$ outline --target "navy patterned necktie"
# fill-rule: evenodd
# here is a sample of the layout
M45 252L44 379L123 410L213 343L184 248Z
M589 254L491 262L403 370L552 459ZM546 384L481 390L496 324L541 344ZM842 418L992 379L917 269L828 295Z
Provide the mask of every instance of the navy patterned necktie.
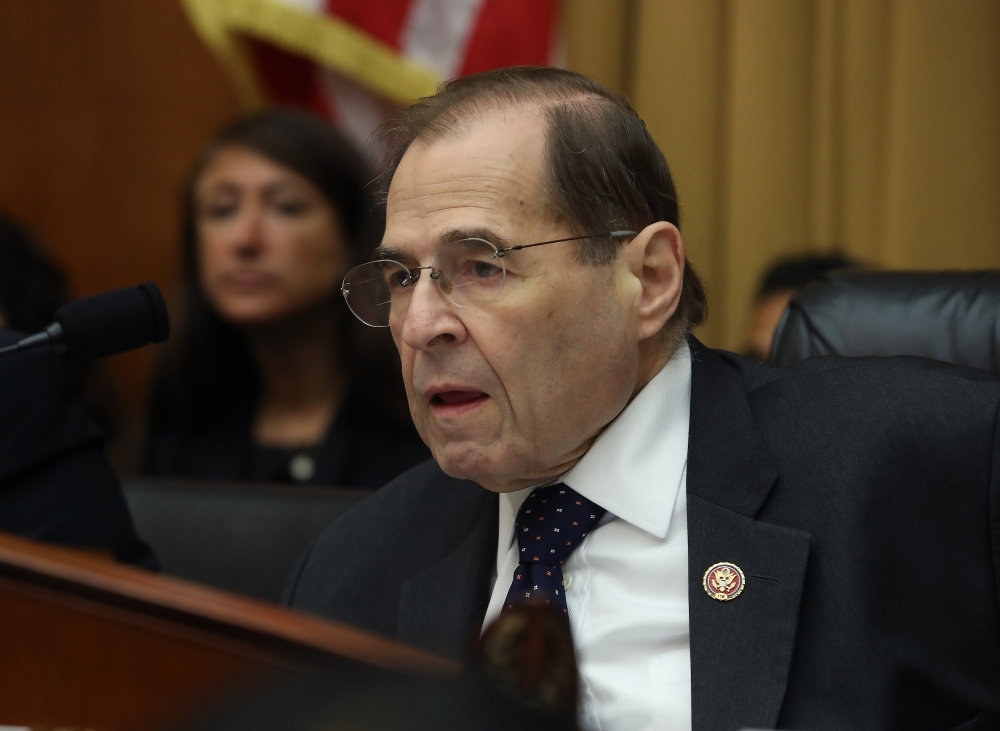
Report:
M565 615L567 608L563 588L562 566L583 539L596 525L606 511L564 484L560 483L534 490L525 500L517 514L515 525L520 561L514 572L513 580L504 607L510 609L516 604L528 602L541 602L560 608Z

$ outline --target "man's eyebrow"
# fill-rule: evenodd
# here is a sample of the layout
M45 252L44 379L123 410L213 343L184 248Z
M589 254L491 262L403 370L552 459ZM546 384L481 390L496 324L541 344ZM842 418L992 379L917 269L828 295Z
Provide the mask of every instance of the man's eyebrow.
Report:
M440 238L441 243L449 243L465 239L476 238L485 240L491 243L498 249L508 248L509 244L507 240L495 232L486 228L476 227L474 228L466 228L450 229L444 232Z
M443 244L468 239L476 238L485 240L491 243L498 249L504 249L509 247L509 243L506 239L490 229L477 227L469 228L447 229L438 240ZM411 255L389 245L380 245L373 250L372 261L390 259L396 261L402 261L413 258Z
M383 260L391 260L398 261L408 256L403 252L390 246L380 245L374 249L372 256L372 261Z

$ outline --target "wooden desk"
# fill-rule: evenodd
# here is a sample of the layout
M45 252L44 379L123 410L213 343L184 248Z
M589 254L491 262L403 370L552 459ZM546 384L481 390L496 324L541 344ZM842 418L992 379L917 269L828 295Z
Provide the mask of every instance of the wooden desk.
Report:
M103 558L0 534L0 725L88 728L103 731L140 731L159 727L188 714L214 697L268 670L301 668L317 660L344 664L345 670L370 665L393 672L420 674L448 674L458 670L457 664L341 625L112 562Z

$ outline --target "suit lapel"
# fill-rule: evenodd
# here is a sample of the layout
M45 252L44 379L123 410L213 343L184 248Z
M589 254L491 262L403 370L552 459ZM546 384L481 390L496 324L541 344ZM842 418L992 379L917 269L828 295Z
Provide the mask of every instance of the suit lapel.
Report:
M489 601L491 569L496 559L498 524L497 495L484 490L482 506L470 522L468 534L456 546L427 568L407 580L402 586L398 620L398 639L440 654L457 657L464 656L476 639Z
M748 727L774 728L784 696L793 647L809 544L807 533L754 520L779 476L755 426L743 380L737 368L692 338L692 394L688 468L689 599L692 673L692 718L694 731ZM702 583L705 572L713 563L732 562L743 570L747 579L742 595L724 603L708 596Z

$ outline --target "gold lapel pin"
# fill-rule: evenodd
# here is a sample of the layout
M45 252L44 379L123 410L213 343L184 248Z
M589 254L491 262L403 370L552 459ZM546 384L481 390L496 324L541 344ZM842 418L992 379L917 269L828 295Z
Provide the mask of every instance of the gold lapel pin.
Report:
M703 576L703 586L706 592L711 598L721 601L729 601L736 598L743 591L745 584L745 576L742 570L732 562L720 562L709 567Z

